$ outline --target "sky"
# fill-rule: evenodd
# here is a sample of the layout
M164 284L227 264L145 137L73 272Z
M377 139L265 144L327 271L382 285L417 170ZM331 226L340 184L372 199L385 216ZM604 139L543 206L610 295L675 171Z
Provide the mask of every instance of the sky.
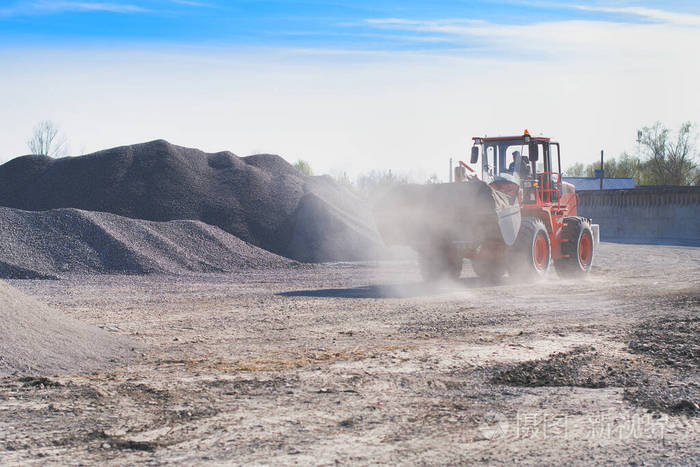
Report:
M596 161L602 148L609 157L636 152L636 130L659 121L674 129L685 121L700 122L700 92L696 89L700 70L700 1L641 1L437 1L137 0L0 0L0 163L28 152L26 142L36 122L47 119L57 123L68 142L70 156L157 139L210 152L229 150L240 156L263 152L279 154L291 161L306 159L317 173L350 174L389 169L417 178L435 174L447 180L449 158L467 159L472 136L520 134L526 128L533 134L552 137L561 143L563 166Z

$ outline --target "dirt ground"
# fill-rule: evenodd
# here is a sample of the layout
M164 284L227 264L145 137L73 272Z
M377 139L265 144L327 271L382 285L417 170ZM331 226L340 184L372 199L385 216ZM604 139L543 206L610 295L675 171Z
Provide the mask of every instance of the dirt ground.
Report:
M491 463L569 463L696 464L700 463L700 248L602 244L594 273L586 281L564 281L555 275L538 284L515 283L507 279L498 285L486 285L474 276L467 261L460 281L431 286L421 283L414 262L326 265L300 270L270 270L228 275L170 276L89 276L57 281L11 281L11 285L80 320L137 341L141 358L127 366L90 374L0 379L0 464L260 463L269 464L404 463L418 464Z

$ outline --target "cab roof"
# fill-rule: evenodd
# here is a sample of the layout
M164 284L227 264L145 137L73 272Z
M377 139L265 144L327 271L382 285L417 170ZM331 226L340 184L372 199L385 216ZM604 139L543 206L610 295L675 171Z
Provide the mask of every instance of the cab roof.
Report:
M490 142L506 141L519 140L523 140L526 135L518 135L516 136L507 136L489 137L483 136L485 137L475 137L471 138L475 141ZM541 137L529 136L532 141L550 142L552 139L545 137Z

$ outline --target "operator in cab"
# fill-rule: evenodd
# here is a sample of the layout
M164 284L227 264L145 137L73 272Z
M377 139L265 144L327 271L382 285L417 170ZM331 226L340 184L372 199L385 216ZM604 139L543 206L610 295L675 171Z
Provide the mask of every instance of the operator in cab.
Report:
M513 159L508 168L508 171L513 174L517 173L521 178L529 177L530 173L530 169L529 165L525 159L521 156L520 152L516 150L512 154Z

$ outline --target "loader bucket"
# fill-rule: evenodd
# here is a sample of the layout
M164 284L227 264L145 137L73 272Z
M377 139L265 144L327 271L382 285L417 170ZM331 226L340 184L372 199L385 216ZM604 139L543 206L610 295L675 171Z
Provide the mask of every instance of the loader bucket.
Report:
M374 211L376 222L380 233L387 245L407 245L419 251L438 244L459 243L468 247L475 247L486 241L494 239L513 243L519 227L520 213L518 205L511 206L504 193L495 191L483 181L476 180L467 182L421 185L404 185L396 187L389 192L375 204Z

